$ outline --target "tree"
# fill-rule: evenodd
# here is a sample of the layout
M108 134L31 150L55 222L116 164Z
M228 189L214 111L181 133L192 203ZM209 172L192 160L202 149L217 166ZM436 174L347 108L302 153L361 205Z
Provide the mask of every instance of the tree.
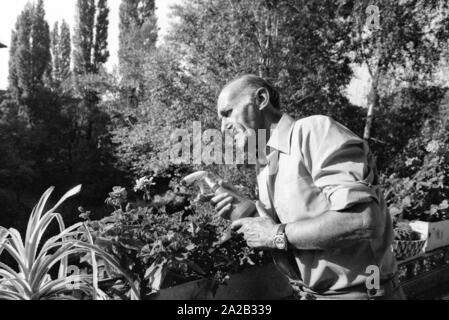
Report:
M145 63L143 68L139 68L139 76L145 79L145 93L139 101L135 110L121 110L122 121L118 126L115 137L119 158L127 161L129 166L141 174L149 171L155 159L170 142L167 138L175 128L189 128L192 121L202 121L203 129L219 127L215 108L217 95L226 82L243 73L255 73L268 79L281 89L283 109L298 117L319 113L331 115L351 127L361 127L359 108L350 105L342 92L353 76L344 46L350 42L349 36L350 26L349 21L336 15L337 5L332 1L295 1L291 0L267 1L250 0L246 1L190 0L176 7L173 14L178 22L169 35L166 42L151 53L141 53ZM123 105L120 100L116 109L118 114Z
M60 72L61 66L60 68L61 61L59 43L60 36L59 23L57 22L56 21L51 32L51 43L52 65L52 79L57 88L58 85L59 87L60 81Z
M129 68L136 69L142 65L142 56L154 49L157 41L157 27L155 13L155 0L122 0L119 13L120 21L119 30L120 28L119 41L119 55L120 71L126 76ZM136 71L131 69L131 72Z
M52 67L52 78L53 82L57 88L61 85L60 84L69 79L71 72L70 68L71 60L71 40L70 29L67 23L63 19L61 26L58 25L60 24L56 21L51 34L51 46L53 66Z
M21 99L23 94L26 94L30 89L32 84L31 67L32 63L31 62L31 32L33 8L31 4L28 3L17 19L15 29L12 33L9 68L9 88L18 102Z
M87 140L94 139L93 129L94 125L93 118L98 109L98 104L100 100L97 88L90 85L93 79L95 83L95 77L102 69L103 64L107 62L109 55L107 48L108 44L107 42L109 19L108 20L109 11L106 0L77 0L77 7L76 25L75 29L73 55L74 63L74 71L77 76L75 82L77 89L77 93L82 100L79 107L88 113L82 116L88 121Z
M119 68L122 79L122 86L126 88L125 93L128 104L136 107L140 98L142 99L144 92L144 80L142 74L142 70L147 59L155 50L158 28L155 13L155 0L122 0L120 7L119 61Z
M85 74L93 72L93 67L92 54L94 43L94 34L95 12L95 0L78 0L76 8L76 18L74 36L74 48L73 52L74 70L76 74Z
M278 87L282 88L281 95L284 109L299 117L319 113L331 115L342 121L353 111L343 93L351 78L352 74L346 48L349 43L350 20L337 14L338 5L333 1L295 1L291 0L265 1L215 1L191 0L176 8L174 15L180 20L171 35L172 43L181 54L185 72L192 76L190 87L197 86L195 90L188 91L186 95L192 92L193 104L185 104L201 111L214 106L217 93L226 82L243 73L254 73L267 78ZM200 94L206 98L202 106L198 105ZM351 124L358 125L359 120Z
M74 69L76 74L81 74L98 73L100 67L109 59L108 43L109 9L107 5L107 0L98 0L96 3L95 0L78 0L76 10L76 22L74 40Z
M49 26L45 18L44 0L38 0L37 4L35 5L34 10L30 41L31 41L32 70L31 68L33 85L43 85L44 78L49 78L51 73L50 31Z
M10 89L15 92L18 99L22 98L22 93L27 95L40 86L43 86L45 78L50 76L51 66L50 37L49 26L45 19L45 12L43 4L43 0L39 0L35 6L27 4L17 20L15 31L13 31L11 43L10 76Z
M19 86L18 71L16 66L18 46L18 35L16 30L13 30L12 33L11 38L11 42L9 54L10 59L9 60L9 73L8 77L9 89L11 93L15 96L17 100L20 95L21 94L17 91L19 90ZM17 24L16 25L16 29L18 29Z
M15 101L24 108L21 113L33 122L37 113L34 109L34 98L39 96L38 92L45 86L51 76L50 32L48 24L45 19L45 12L43 4L43 0L39 0L35 5L28 3L18 18L16 24L15 29L12 34L11 45L11 57L9 65L9 88Z
M101 97L109 92L108 87L111 77L103 67L109 58L108 43L109 10L106 0L77 0L77 10L73 40L73 57L74 71L72 96L66 107L65 112L70 115L70 129L67 133L67 152L70 176L77 181L82 181L96 191L110 186L108 182L114 180L117 172L113 170L112 164L113 158L111 154L110 136L108 130L110 119L104 111Z
M65 80L69 78L71 73L71 50L72 52L71 43L71 35L69 25L63 19L60 29L59 47L60 61L60 76L61 80Z
M93 67L95 71L98 71L101 66L106 63L109 57L108 44L109 10L107 3L107 0L98 0L97 5L96 11L95 32L94 50L93 57Z
M364 132L364 138L368 141L371 137L371 130L374 118L374 112L379 108L380 92L383 85L382 81L393 79L397 82L407 83L411 85L422 83L431 77L435 67L440 60L442 44L447 41L447 31L444 31L444 22L447 18L447 12L448 6L446 1L426 1L420 0L398 1L381 0L373 1L355 1L347 0L342 9L352 13L352 32L354 61L367 66L371 81L371 91L368 98L368 106L367 119Z

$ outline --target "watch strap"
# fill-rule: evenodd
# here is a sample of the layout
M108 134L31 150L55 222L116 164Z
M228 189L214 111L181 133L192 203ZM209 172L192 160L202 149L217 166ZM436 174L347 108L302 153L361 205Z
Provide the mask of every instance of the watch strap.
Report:
M287 224L281 224L278 229L277 234L278 235L285 235L286 225Z

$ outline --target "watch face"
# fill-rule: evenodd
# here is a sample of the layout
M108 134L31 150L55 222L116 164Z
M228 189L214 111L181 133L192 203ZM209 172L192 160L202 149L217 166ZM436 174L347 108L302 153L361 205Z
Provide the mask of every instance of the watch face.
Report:
M276 235L274 242L277 249L281 250L285 250L287 245L285 237L282 235L278 235L277 237Z

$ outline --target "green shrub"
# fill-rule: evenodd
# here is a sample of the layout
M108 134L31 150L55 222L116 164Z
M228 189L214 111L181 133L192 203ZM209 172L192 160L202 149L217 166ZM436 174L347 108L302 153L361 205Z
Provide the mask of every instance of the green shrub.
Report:
M162 195L154 195L151 189L158 186L153 184L154 178L138 179L135 191L145 191L132 203L125 198L125 190L117 186L106 201L115 208L114 212L109 216L99 221L88 221L87 224L94 240L95 244L112 254L120 261L121 266L132 272L135 282L139 284L141 297L149 297L160 289L207 277L215 279L217 284L224 282L230 274L240 272L246 267L266 262L267 258L262 252L250 249L242 238L236 236L223 243L223 237L228 235L229 222L214 216L211 205L193 202L194 193L175 183L169 191ZM122 291L116 286L111 286L108 292L114 292L119 295L128 290L120 284Z
M124 278L129 279L126 273L111 255L93 245L91 237L82 222L66 228L61 215L55 211L66 199L79 193L82 187L78 186L65 194L54 207L47 211L44 211L47 202L54 188L48 189L35 207L30 217L24 240L18 230L0 227L0 257L3 252L8 253L15 263L9 265L0 261L0 300L74 300L73 291L77 289L94 299L107 298L98 287L98 281L97 258L99 258L112 268L116 268ZM68 275L69 268L68 261L69 256L76 256L82 254L90 255L93 269L92 274L80 274ZM61 232L43 242L44 236L48 228L53 221L57 222ZM137 298L138 294L131 282L132 292L132 297ZM56 278L52 276L52 269L59 266ZM87 241L79 240L80 235L84 235Z
M392 215L396 218L403 218L411 220L418 219L426 221L437 221L449 219L449 123L447 115L449 96L448 94L443 101L438 112L431 118L426 121L418 136L411 140L400 156L395 160L397 168L395 173L388 176L384 175L382 179L387 201Z

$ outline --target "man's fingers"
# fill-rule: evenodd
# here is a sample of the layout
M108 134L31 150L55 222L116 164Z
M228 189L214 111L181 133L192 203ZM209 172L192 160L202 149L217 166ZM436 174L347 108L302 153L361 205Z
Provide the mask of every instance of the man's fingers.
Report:
M234 221L231 225L231 229L232 231L236 231L242 228L244 224L244 220L242 219L241 219Z
M212 198L211 201L214 205L216 205L231 195L227 194L229 193L223 193L221 194L220 194Z
M241 228L245 226L248 222L252 220L252 218L245 218L234 221L231 225L231 230L236 231L236 230Z
M226 198L217 204L215 208L217 212L221 211L223 208L233 203L234 199L233 197L228 197Z
M230 212L232 208L232 204L228 204L220 210L217 214L217 216L221 217L225 219L228 219L230 214Z
M229 183L224 181L225 180L220 180L219 183L220 186L224 188L234 192L238 192L233 185Z

